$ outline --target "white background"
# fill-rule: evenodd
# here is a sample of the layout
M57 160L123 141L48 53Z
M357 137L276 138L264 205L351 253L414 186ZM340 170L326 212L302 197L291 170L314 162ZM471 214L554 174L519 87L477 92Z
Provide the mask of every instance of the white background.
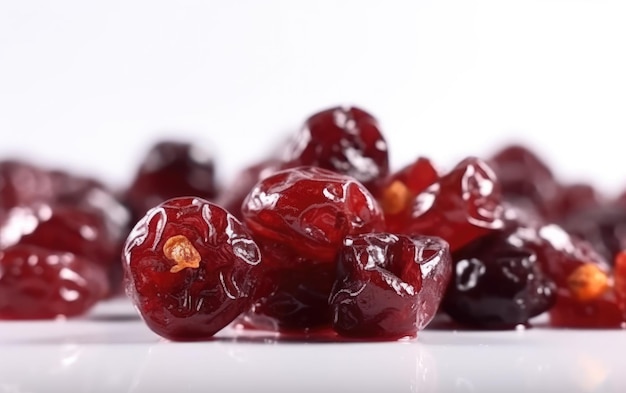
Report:
M626 189L623 134L626 129L626 2L618 0L348 1L40 1L0 1L0 156L21 155L47 165L61 166L101 176L121 186L132 176L140 156L157 137L175 135L203 142L217 155L219 176L224 181L240 167L265 156L287 132L298 127L310 113L334 104L349 103L363 106L379 118L389 143L394 169L419 155L428 155L445 167L470 154L486 156L510 139L530 143L565 180L590 180L609 193Z

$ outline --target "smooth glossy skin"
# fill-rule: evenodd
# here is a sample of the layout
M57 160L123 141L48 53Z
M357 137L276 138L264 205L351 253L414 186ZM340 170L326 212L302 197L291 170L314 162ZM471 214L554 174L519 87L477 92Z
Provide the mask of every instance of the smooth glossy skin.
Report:
M462 161L451 171L429 187L415 198L411 207L411 215L406 225L396 228L391 221L388 231L409 234L419 234L440 237L449 243L452 252L477 239L493 231L504 227L503 215L504 211L501 201L500 187L492 171L487 164L478 158L471 157Z
M455 321L466 326L493 329L508 329L520 324L527 324L529 319L546 311L553 305L556 299L556 286L541 270L536 254L531 250L509 242L506 232L498 232L470 243L453 254L454 265L452 279L444 298L442 308Z
M505 147L495 154L488 162L492 167L501 185L504 198L518 205L536 212L548 220L558 217L561 193L561 187L547 165L538 156L525 146L519 145L511 145Z
M374 192L389 173L389 162L387 144L381 132L378 122L372 115L361 109L354 107L334 107L317 113L308 118L303 126L290 145L286 148L285 161L294 166L316 166L353 177L367 187L370 191Z
M206 199L213 199L217 194L214 169L213 157L199 146L193 145L191 143L174 141L160 141L152 146L144 158L135 176L126 193L126 198L137 217L141 217L147 210L170 198L186 196L194 196Z
M242 207L244 221L256 237L284 244L292 248L299 256L323 262L331 262L335 260L345 236L382 230L384 226L383 214L377 202L367 189L353 178L316 167L298 167L280 171L260 181L247 197Z
M16 245L0 251L0 319L50 319L59 316L71 317L84 314L98 301L108 293L108 284L105 270L92 262L69 253L52 251L38 247L27 245Z
M232 321L252 304L256 284L261 273L261 254L257 245L240 222L220 207L200 198L183 197L169 200L148 212L137 224L127 239L123 255L127 293L150 328L162 337L179 341L208 339Z
M451 261L447 244L439 239L423 237L415 238L387 233L372 233L363 235L346 237L339 259L337 271L337 279L330 298L330 303L333 314L333 328L342 336L375 339L394 339L417 336L417 331L429 323L434 313L441 300L441 296L449 277ZM434 270L447 263L448 267L443 269L444 274L432 276ZM426 280L432 280L439 290L432 285L425 289Z

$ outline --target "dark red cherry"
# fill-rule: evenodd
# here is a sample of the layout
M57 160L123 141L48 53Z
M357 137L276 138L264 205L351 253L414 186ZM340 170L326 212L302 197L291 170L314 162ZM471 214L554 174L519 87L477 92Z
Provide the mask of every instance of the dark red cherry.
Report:
M558 215L559 221L581 210L586 210L601 206L606 204L606 200L595 188L588 184L580 183L566 185L561 187L560 196L560 205Z
M22 161L14 160L0 161L0 210L7 210L15 206L28 205L35 202L50 201L54 196L54 191L52 181L48 173L34 165Z
M341 335L351 337L381 339L393 339L416 336L418 331L429 323L437 309L450 276L451 261L447 244L439 238L417 237L411 238L407 236L384 233L372 233L346 237L338 262L337 277L330 299L331 308L333 312L333 327ZM432 281L426 288L426 281Z
M260 250L243 225L222 208L200 198L183 197L169 200L150 210L136 225L127 239L123 255L127 293L150 328L160 336L173 340L197 340L208 339L231 322L239 315L251 306L257 281L260 277L261 257Z
M526 147L519 145L511 145L504 148L497 153L488 161L500 182L504 198L527 209L535 211L545 218L550 220L558 216L560 203L561 189L552 172L546 164L534 153Z
M70 252L104 266L109 266L113 263L119 263L119 250L116 243L109 232L100 214L68 205L44 203L39 203L26 207L16 207L8 211L0 223L0 248L17 244L32 245L52 250Z
M512 328L519 324L526 324L529 319L546 311L553 305L556 299L556 286L541 270L536 253L510 241L506 232L500 231L476 240L453 253L454 264L452 278L442 305L443 310L457 322L467 326L494 329L503 329Z
M396 228L401 228L407 225L407 222L410 216L410 210L412 202L417 195L439 179L439 174L430 160L424 157L420 157L415 161L396 172L385 180L377 197L385 214L385 220Z
M608 262L599 254L595 250L590 243L570 234L556 224L542 226L536 230L528 229L511 234L511 241L520 241L535 252L543 271L557 286L557 300L555 304L549 311L551 325L562 327L573 327L606 328L619 327L623 321L614 291L611 287L611 268Z
M316 166L353 177L373 192L380 186L380 182L389 174L389 162L387 144L380 130L378 122L372 115L361 109L354 107L335 107L317 113L308 118L298 134L287 148L285 160L293 166Z
M487 164L477 158L470 157L460 162L454 169L416 196L411 207L410 216L405 224L396 227L397 221L390 221L388 227L391 232L427 235L441 237L449 243L451 251L457 250L470 242L504 226L504 209L502 204L499 185L494 174Z
M345 236L381 230L384 226L383 214L377 202L365 187L351 177L315 167L298 167L280 171L260 181L247 197L242 208L245 223L257 237L285 244L297 252L299 256L324 262L334 261Z
M53 251L38 247L20 244L0 250L0 319L47 319L62 316L70 317L84 314L99 300L108 293L108 285L105 270L99 265L70 253Z
M622 250L626 249L626 206L603 204L580 209L569 214L561 223L562 227L568 232L589 242L604 258L607 262L612 263L617 254Z
M212 199L217 195L216 190L213 157L200 147L190 143L173 141L161 141L152 146L143 160L126 194L127 201L134 210L136 215L140 217L150 208L170 198L185 196L195 196L206 199Z
M264 266L268 268L258 289L260 295L259 299L245 315L242 321L245 325L268 330L296 333L312 329L330 326L331 318L328 300L335 278L335 263L323 263L301 257L287 247L262 240L261 247Z

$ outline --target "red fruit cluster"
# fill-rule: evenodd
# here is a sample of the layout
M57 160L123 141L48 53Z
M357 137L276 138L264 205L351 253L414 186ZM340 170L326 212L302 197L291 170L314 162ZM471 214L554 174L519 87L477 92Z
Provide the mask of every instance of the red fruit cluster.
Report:
M391 340L416 336L438 313L446 315L459 325L489 329L507 329L532 323L532 318L547 312L552 326L608 328L625 326L626 310L626 198L608 199L587 184L563 184L539 157L523 146L509 146L485 160L470 155L448 170L441 170L423 155L398 171L390 172L387 145L376 117L357 107L335 107L312 115L279 152L244 170L226 188L216 186L212 157L189 143L166 140L153 145L127 188L114 192L97 181L57 171L47 171L24 162L8 161L0 163L0 318L44 318L82 314L120 283L120 266L124 271L126 291L148 326L158 334L172 340L205 340L233 322L245 329L262 329L309 334L324 330L346 338Z

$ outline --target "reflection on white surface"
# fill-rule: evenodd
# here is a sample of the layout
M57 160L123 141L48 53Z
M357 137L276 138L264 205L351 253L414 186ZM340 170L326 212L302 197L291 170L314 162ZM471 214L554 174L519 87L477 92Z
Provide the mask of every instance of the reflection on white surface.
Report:
M234 330L225 330L215 341L199 343L172 343L161 339L149 331L126 302L116 301L101 305L91 317L80 320L53 322L4 322L0 324L0 393L53 392L130 392L134 393L215 391L224 392L420 392L623 392L626 385L626 375L623 371L623 354L626 350L626 331L553 330L538 328L521 331L489 332L431 330L423 331L417 341L390 343L310 343L276 340L272 335L240 333Z

